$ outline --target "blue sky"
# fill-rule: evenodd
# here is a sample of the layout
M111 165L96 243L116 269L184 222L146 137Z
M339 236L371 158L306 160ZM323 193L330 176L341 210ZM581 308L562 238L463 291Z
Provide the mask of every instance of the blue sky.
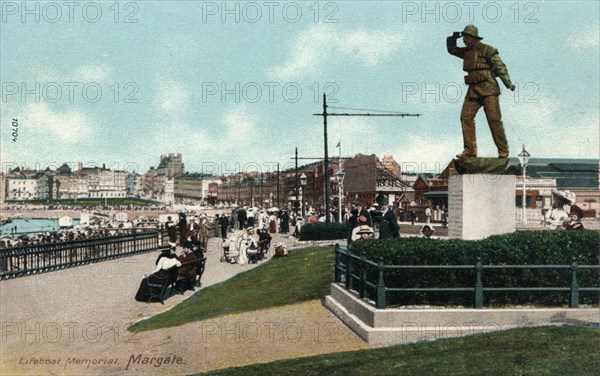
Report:
M517 155L523 143L534 157L597 158L599 153L600 6L598 1L462 2L339 1L335 2L198 2L187 1L75 2L71 9L62 2L30 2L25 10L20 2L2 2L0 17L0 79L2 83L0 156L3 170L20 165L40 168L74 162L145 172L151 166L157 166L160 154L182 152L187 171L227 173L259 167L263 171L273 170L273 163L289 164L297 146L301 157L323 156L323 118L311 115L321 111L321 94L327 92L332 106L384 110L424 114L418 118L329 118L329 154L337 155L336 143L341 140L342 154L391 154L408 170L430 172L443 168L462 147L459 114L466 88L462 83L462 61L446 52L445 37L473 22L484 40L498 49L518 89L513 93L502 86L501 108L512 157ZM476 119L480 156L496 156L496 151L482 110ZM14 142L12 119L17 119L18 137Z

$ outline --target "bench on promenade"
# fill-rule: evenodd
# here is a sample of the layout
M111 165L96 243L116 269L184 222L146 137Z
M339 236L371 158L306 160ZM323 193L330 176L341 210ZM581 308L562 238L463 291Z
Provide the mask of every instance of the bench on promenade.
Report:
M184 263L178 268L178 274L176 279L171 285L171 294L174 289L178 291L183 295L186 290L186 286L200 287L201 283L201 277L205 269L206 257L205 257ZM191 276L188 272L195 269L195 275ZM180 272L185 270L185 274Z
M165 273L161 271L152 274L145 277L146 282L146 286L148 290L148 299L147 303L149 303L154 299L159 299L162 305L164 302L164 294L168 287L174 283L177 279L179 271L179 268L175 266L171 268ZM139 298L136 295L136 299L142 299Z
M177 290L183 295L185 291L185 286L195 286L199 287L201 284L201 278L205 269L206 257L205 257L184 263L179 267L175 266L169 269L166 273L160 271L146 277L146 282L149 289L148 300L148 304L154 299L158 299L164 305L164 296L167 290L170 288L169 294L173 294L173 290ZM195 268L196 276L190 276L187 272L193 268ZM180 270L185 270L187 274L179 275Z

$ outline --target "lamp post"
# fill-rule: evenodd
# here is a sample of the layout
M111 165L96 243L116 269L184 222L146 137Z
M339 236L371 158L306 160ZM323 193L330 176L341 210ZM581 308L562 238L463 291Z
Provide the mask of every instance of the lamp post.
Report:
M295 176L294 185L295 189L294 191L295 201L299 201L298 172L298 151L296 146L295 151ZM295 205L295 202L293 202L293 209L294 213L298 214L298 211Z
M343 181L345 176L345 172L344 171L340 169L336 174L338 185L338 222L342 224L342 208L343 206L342 201L343 193L342 195L343 189Z
M303 187L306 185L307 181L307 177L303 172L302 175L300 177L300 181L299 196L301 211L301 216L304 217L304 213L303 196Z
M528 162L529 159L531 155L525 150L525 146L523 144L523 150L518 154L518 158L523 170L523 198L522 202L523 210L523 223L527 223L526 202L526 169Z

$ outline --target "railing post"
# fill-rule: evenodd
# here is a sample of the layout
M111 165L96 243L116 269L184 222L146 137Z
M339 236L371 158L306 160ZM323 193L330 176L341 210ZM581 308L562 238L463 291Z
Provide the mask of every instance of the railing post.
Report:
M346 281L346 285L348 290L352 290L353 289L353 285L352 270L353 258L351 254L350 256L350 252L348 252L347 257L347 264Z
M481 277L481 274L483 267L482 268L481 258L477 258L476 265L475 264L476 273L475 296L475 308L482 308L483 306L483 285Z
M386 290L384 280L384 270L385 266L381 257L377 266L378 267L379 275L377 287L377 291L376 308L381 309L385 308L386 304L386 295L385 297Z
M24 261L23 264L23 271L27 271L28 269L28 255L26 247L21 247ZM25 274L26 273L22 274L25 275Z
M7 267L9 269L6 269L12 273L7 276L8 278L12 277L15 270L15 268L14 264L16 263L14 255L14 250L10 249L8 255L10 256L8 260Z
M578 266L576 262L576 258L574 256L572 259L570 270L571 269L572 276L572 280L570 288L570 308L578 308L579 304L579 289L577 283L577 279L576 275Z
M361 250L360 272L359 289L359 295L361 299L364 298L365 292L365 285L366 265L366 261L365 263L366 257L363 250L362 252Z
M335 268L334 272L335 278L335 282L340 282L341 278L340 280L339 260L340 258L339 255L339 251L340 251L339 247L339 243L336 243L335 246Z

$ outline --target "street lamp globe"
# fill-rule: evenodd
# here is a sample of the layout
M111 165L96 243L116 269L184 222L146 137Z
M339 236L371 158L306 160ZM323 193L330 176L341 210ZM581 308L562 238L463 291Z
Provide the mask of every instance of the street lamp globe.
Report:
M518 158L521 165L522 166L526 166L528 163L530 156L531 156L529 152L527 152L524 145L522 151L518 154Z
M338 184L342 184L345 176L345 172L342 170L338 170L338 173L337 171L336 176Z
M303 187L304 186L307 184L307 177L303 172L302 175L300 177L300 183Z

